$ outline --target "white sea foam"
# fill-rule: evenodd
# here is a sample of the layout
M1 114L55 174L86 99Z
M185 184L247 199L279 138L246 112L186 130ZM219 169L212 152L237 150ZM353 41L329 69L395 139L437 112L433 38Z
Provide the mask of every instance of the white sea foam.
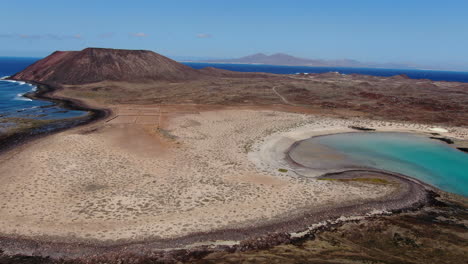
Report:
M4 77L0 80L7 82L13 83L17 83L21 85L24 84L25 84L25 82L13 80L2 79L7 77Z
M15 97L14 100L19 101L31 101L33 100L25 97Z
M18 93L14 99L12 100L27 101L33 101L33 100L26 97L24 97L24 93Z
M4 79L10 76L6 76L1 78L0 79L0 80L5 82L16 83L20 85L23 85L34 86L34 85L27 83L23 81L9 80Z
M8 82L12 83L16 83L20 85L26 85L32 87L31 90L31 92L33 92L37 91L37 86L29 83L27 83L23 81L9 80L7 80L3 79L8 77L10 76L6 76L1 78L0 77L0 81Z

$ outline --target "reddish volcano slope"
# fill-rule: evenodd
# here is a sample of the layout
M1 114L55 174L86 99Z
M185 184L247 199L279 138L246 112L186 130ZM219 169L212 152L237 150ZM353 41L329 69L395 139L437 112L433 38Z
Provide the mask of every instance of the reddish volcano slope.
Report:
M180 81L196 79L203 75L198 71L190 67L184 65L151 51L141 50L129 50L94 48L87 48L81 51L57 51L45 58L36 62L22 71L12 76L12 79L32 81L48 84L81 84L92 83L106 80L111 81L146 82L151 81Z

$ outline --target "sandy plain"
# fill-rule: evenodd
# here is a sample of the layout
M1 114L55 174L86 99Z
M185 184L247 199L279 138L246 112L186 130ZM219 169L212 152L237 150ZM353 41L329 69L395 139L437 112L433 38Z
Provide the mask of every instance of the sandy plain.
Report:
M398 184L347 183L316 180L322 172L304 178L284 160L284 150L294 142L315 135L351 131L350 126L365 126L384 131L400 131L429 133L433 127L408 123L395 123L357 119L338 119L267 108L257 109L246 107L146 106L117 105L112 107L114 114L104 121L52 135L29 143L6 153L0 157L0 234L9 236L55 242L86 241L96 243L121 243L125 241L163 240L228 229L246 229L273 223L311 211L349 205L362 204L387 197L398 191ZM467 129L445 127L449 136L466 140L468 134ZM368 208L369 213L376 208Z

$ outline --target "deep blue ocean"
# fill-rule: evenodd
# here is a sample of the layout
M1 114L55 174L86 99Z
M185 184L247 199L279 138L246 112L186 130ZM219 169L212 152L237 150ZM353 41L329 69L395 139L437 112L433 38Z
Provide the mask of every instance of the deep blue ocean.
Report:
M11 81L7 80L0 80L0 118L6 118L10 117L21 118L29 118L47 120L59 119L82 116L87 113L83 111L76 111L62 108L51 102L40 100L32 100L23 96L25 93L33 92L36 88L35 86L24 82ZM37 58L4 58L0 57L0 78L11 75L23 69L37 60ZM0 128L11 124L8 123L1 123Z
M274 65L252 64L224 64L184 62L184 64L196 69L207 67L214 67L229 70L243 72L262 72L280 74L312 73L338 72L344 74L362 74L367 75L387 77L396 75L405 74L411 78L418 79L427 79L435 81L443 81L468 82L468 72L442 71L425 70L395 69L371 68L357 68L335 67L318 67L296 66L282 66Z

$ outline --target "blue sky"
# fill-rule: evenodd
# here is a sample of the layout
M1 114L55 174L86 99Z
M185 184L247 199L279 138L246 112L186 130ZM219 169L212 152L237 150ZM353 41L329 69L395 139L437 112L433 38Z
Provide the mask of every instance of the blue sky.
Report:
M286 1L264 0L236 1L188 0L156 1L58 0L43 1L31 0L0 0L2 11L0 19L0 56L45 56L55 50L79 50L89 46L134 49L149 49L168 56L218 57L223 58L243 56L258 52L269 53L282 52L302 57L326 59L354 59L362 61L387 62L410 62L429 65L465 65L468 69L468 1L412 0L360 0Z

